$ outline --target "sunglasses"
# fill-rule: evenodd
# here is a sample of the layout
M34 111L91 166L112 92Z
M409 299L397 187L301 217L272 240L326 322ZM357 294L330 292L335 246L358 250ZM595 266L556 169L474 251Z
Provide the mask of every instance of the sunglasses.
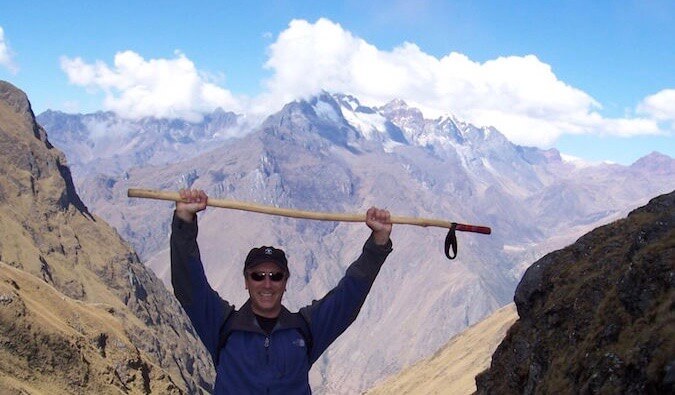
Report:
M278 282L282 281L285 277L285 273L283 272L251 272L250 274L249 272L249 277L254 281L258 282L263 281L266 276L273 282Z

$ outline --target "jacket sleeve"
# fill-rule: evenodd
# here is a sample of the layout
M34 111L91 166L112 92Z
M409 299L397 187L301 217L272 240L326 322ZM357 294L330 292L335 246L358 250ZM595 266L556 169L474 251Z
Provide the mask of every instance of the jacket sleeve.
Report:
M187 223L176 216L174 212L170 242L171 258L171 278L174 294L189 317L197 333L216 363L215 359L219 342L219 334L221 326L234 307L222 299L210 286L205 275L197 242L198 227L196 218L192 223Z
M312 347L310 357L310 363L314 363L319 357L349 326L357 317L364 302L380 269L386 258L392 250L392 244L390 240L386 246L379 246L373 241L371 236L366 242L360 256L347 269L345 275L340 281L337 286L321 299L301 309L301 313L309 325L312 337Z

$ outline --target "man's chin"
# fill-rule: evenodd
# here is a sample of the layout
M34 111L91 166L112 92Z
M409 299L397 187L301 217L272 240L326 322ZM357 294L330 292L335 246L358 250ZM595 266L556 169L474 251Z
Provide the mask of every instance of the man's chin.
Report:
M257 302L256 307L258 311L268 313L270 312L274 312L277 308L281 307L276 304L277 303L271 302L266 302L262 303L258 303Z

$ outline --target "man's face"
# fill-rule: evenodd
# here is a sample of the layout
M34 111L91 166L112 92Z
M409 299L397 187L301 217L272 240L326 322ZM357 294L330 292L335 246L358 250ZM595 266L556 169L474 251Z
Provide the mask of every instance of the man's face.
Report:
M286 273L273 262L266 262L257 265L253 268L246 271L245 282L246 288L249 292L253 312L261 316L271 318L277 317L280 314L282 297L286 287L287 278L286 274L281 281L273 281L268 274L271 273ZM261 281L256 281L251 274L264 273L264 276Z

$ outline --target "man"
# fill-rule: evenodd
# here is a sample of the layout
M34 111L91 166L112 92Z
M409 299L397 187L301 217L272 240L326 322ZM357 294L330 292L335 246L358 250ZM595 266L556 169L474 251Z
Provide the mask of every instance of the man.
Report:
M224 300L211 288L206 279L197 244L197 213L205 209L208 197L202 190L181 190L180 195L185 202L177 202L172 225L171 244L171 271L174 293L190 318L198 334L214 360L217 376L214 388L216 394L311 394L308 378L310 367L328 347L356 318L383 263L392 249L390 235L392 228L389 211L371 207L366 214L366 224L372 231L358 259L351 264L337 286L321 299L291 314L281 303L290 273L284 251L271 247L264 246L251 249L244 263L244 283L250 298L239 310Z

